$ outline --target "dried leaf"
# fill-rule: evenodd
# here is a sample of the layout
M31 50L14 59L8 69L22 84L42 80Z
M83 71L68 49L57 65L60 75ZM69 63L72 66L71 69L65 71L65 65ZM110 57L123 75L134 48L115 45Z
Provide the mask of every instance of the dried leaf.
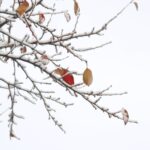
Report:
M26 53L27 52L27 48L24 46L25 47L21 47L20 50L21 53Z
M71 19L71 17L69 13L67 12L69 11L65 11L64 14L65 17L68 23Z
M70 85L74 85L74 78L72 74L68 73L68 70L63 68L57 68L54 72L62 77L63 81L64 81L68 84Z
M54 70L54 74L55 73L59 75L62 76L66 73L63 72L65 72L63 68L56 68L58 69Z
M19 6L16 11L20 16L21 16L25 13L29 6L29 3L25 0L19 5Z
M47 65L49 62L48 56L45 54L41 56L41 61L43 65Z
M39 13L39 23L41 24L45 21L45 17L43 13Z
M80 10L78 3L76 0L74 0L74 12L76 16L77 16Z
M126 125L128 123L129 117L128 111L126 109L122 108L121 112L123 117L124 124Z
M135 5L137 12L139 8L138 5L138 4L135 0L133 3Z
M83 77L83 81L87 86L91 85L93 81L93 77L92 72L89 68L87 68L84 70Z
M10 139L13 138L17 138L15 139L20 140L20 138L18 138L15 134L11 132L10 135Z

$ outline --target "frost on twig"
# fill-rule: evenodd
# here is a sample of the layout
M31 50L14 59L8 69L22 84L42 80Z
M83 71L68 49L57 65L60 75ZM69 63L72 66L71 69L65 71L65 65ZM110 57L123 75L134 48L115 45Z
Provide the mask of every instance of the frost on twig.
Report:
M87 91L85 87L87 85L91 85L93 80L92 73L90 69L85 69L86 73L75 71L71 69L72 62L85 65L88 68L88 60L86 60L82 54L82 52L90 51L101 48L111 43L111 41L93 46L81 48L73 44L73 40L78 40L93 36L101 36L103 31L106 30L109 25L125 11L128 6L135 1L131 1L101 27L97 29L93 28L89 31L83 32L78 32L77 26L80 22L79 17L82 17L79 13L79 3L74 1L74 13L76 19L73 28L70 32L64 32L63 28L59 34L58 29L50 27L56 14L66 18L67 24L72 23L71 15L68 10L55 10L55 4L48 6L44 0L30 1L32 3L26 3L30 0L24 0L18 2L14 1L4 10L0 9L0 63L8 65L13 69L8 70L8 74L12 75L9 79L3 76L0 76L0 88L8 92L8 99L10 102L10 106L8 106L9 118L10 138L14 137L18 139L14 130L14 126L16 123L16 118L25 119L15 108L18 101L18 97L33 104L37 104L37 101L41 100L45 109L47 112L49 119L64 132L65 131L61 123L56 118L54 114L56 111L52 104L60 105L66 107L74 105L61 100L59 93L52 87L56 84L65 89L71 96L76 98L80 97L91 105L94 109L98 109L107 114L109 118L113 117L122 120L126 124L128 122L137 123L136 121L130 120L127 110L123 109L112 113L109 108L104 107L100 105L100 100L105 96L123 95L128 92L114 93L109 92L112 85L102 90L94 91L91 90ZM13 32L18 30L15 24L19 21L22 24L21 29L28 31L19 37ZM67 67L63 66L65 60L69 62ZM74 80L76 77L84 80L79 82ZM5 2L0 0L0 6ZM37 11L39 6L41 8L41 12ZM0 115L4 115L1 111Z

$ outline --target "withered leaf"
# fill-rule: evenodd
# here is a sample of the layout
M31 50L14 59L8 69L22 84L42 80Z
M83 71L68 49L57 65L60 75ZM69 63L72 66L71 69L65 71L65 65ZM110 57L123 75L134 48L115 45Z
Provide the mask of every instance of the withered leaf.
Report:
M126 125L128 123L129 117L128 111L126 109L122 108L121 112L123 117L124 124Z
M45 17L43 13L39 13L39 23L41 24L45 21Z
M54 70L54 73L59 74L57 75L63 76L65 74L65 70L62 68L58 68Z
M16 11L20 16L21 16L25 13L29 6L29 3L25 0L19 5L19 6Z
M89 68L87 68L84 70L83 77L83 81L87 86L91 85L93 81L93 77L92 72Z
M138 4L135 0L133 3L135 5L137 12L139 8L138 5Z
M71 17L69 13L67 12L69 11L65 11L64 14L65 17L67 22L69 22L71 19Z
M54 72L62 77L63 81L64 81L68 84L70 85L74 85L74 78L72 74L68 73L68 70L63 68L56 68L58 69L54 70Z
M26 53L27 52L27 48L24 46L25 47L21 47L20 50L21 53Z
M76 16L77 16L80 10L78 3L76 0L74 0L74 12Z

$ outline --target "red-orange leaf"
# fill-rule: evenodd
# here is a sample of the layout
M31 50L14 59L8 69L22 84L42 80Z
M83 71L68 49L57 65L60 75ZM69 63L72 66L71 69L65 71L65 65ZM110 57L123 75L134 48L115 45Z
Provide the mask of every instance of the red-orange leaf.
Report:
M29 6L29 3L25 0L19 5L19 6L16 11L20 16L21 16L25 13Z
M74 78L72 74L68 73L68 70L63 68L57 68L54 72L62 77L63 81L64 81L68 84L70 85L74 85Z
M63 80L70 85L74 85L74 79L73 75L68 73L68 70L63 71L65 72L64 77L63 75ZM66 75L65 76L65 74L66 74Z

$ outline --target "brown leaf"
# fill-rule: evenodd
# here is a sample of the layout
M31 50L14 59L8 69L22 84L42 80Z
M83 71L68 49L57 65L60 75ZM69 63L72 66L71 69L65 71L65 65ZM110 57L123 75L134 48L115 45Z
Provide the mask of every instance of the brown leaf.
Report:
M93 81L93 77L92 72L89 68L87 68L84 70L83 77L83 81L87 86L91 85Z
M25 47L21 47L20 50L21 53L26 53L27 52L27 48L24 46Z
M138 5L138 4L135 0L133 3L135 5L137 12L139 8Z
M76 16L77 16L80 10L78 3L76 0L74 0L74 12Z
M59 74L57 75L63 76L65 74L65 70L62 68L58 68L54 70L54 73Z
M122 108L121 112L123 117L124 124L126 125L128 123L129 117L128 111L126 109Z
M29 3L25 0L19 5L19 6L16 11L20 16L21 16L25 13L29 6Z

